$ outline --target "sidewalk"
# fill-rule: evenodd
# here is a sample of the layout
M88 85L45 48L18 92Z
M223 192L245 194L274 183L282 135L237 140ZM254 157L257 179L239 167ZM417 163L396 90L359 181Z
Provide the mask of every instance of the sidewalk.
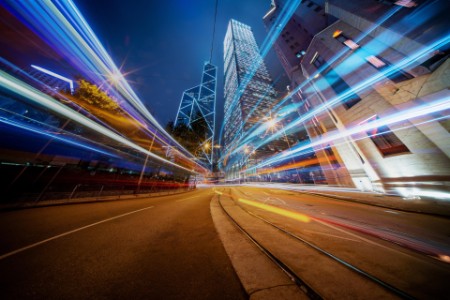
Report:
M61 199L38 201L26 201L6 203L0 204L0 211L15 209L29 208L38 207L58 205L88 203L106 201L110 201L125 200L145 198L154 197L166 196L195 191L195 188L190 190L167 191L151 193L133 194L114 195L108 196L99 196L78 198L66 199Z
M343 200L388 208L405 211L432 214L446 217L450 217L450 201L433 198L409 199L398 196L371 192L363 192L354 188L346 188L323 186L312 186L284 183L266 183L262 184L258 183L245 183L244 186L250 186L288 190L311 194Z

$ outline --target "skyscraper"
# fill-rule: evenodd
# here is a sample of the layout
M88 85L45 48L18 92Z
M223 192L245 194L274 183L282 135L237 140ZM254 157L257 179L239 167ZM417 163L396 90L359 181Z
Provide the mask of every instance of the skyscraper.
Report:
M213 154L215 130L215 108L216 96L217 74L217 67L206 61L203 68L201 84L184 91L174 125L182 123L192 129L195 124L201 123L201 126L206 126L205 135L202 143L199 145L197 154L199 154L201 160L212 166L213 162Z
M240 170L242 162L238 156L234 155L230 156L226 155L234 150L238 145L241 138L255 125L261 122L270 114L270 110L276 101L276 93L272 85L272 81L260 54L259 49L254 37L251 27L247 25L232 19L229 23L226 35L224 41L224 73L225 77L224 88L224 96L225 100L224 111L224 127L223 136L224 148L222 154L226 157L222 163L228 178L238 176L230 169Z

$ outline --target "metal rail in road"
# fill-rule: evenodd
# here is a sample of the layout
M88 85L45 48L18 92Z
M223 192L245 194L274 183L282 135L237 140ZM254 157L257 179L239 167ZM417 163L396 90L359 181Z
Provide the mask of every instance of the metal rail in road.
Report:
M244 208L242 205L238 204L241 209L248 214L266 223L280 232L313 249L319 253L340 264L351 270L356 274L363 277L368 280L375 283L395 295L403 299L415 299L414 297L382 280L337 257L329 252L282 228L273 223L268 220L253 213ZM285 263L283 262L282 258L278 257L260 243L232 217L222 204L220 193L218 196L219 204L221 208L235 226L251 241L278 267L310 298L313 299L323 299L319 292L315 290L309 285L290 267Z

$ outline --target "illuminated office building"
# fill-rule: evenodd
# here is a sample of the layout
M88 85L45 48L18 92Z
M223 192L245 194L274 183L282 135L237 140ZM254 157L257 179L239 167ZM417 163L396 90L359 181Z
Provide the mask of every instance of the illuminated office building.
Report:
M240 140L253 126L264 121L264 118L270 115L270 110L276 101L276 93L272 85L272 81L260 54L259 49L254 37L251 27L247 25L232 19L230 20L224 41L224 73L225 77L224 90L224 96L225 100L224 109L224 131L223 135L224 147L223 155L232 151L237 147ZM222 163L228 178L232 177L236 178L239 171L245 162L240 159L238 155L228 156ZM260 153L265 149L259 149Z
M276 44L277 54L291 80L291 89L296 91L295 97L304 104L299 111L301 115L311 115L304 124L312 140L332 135L341 137L314 148L328 183L343 186L356 187L362 190L393 191L405 196L419 196L436 195L435 191L448 191L450 168L450 142L448 112L442 111L418 117L402 115L406 111L428 107L449 98L450 78L448 74L450 68L448 35L450 26L446 13L450 8L449 1L375 1L371 0L349 1L330 0L326 1L313 1L307 0L302 2L278 38ZM270 9L263 19L267 27L271 27L286 3L281 0L273 0ZM381 122L393 114L403 118L401 122L388 123L366 131L348 135L349 130L375 122ZM307 20L311 17L315 17L311 23Z

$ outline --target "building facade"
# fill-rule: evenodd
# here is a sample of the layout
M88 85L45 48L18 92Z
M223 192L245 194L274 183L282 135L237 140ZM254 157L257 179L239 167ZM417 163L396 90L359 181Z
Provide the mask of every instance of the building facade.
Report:
M343 186L356 187L362 190L391 191L404 196L427 196L442 192L448 192L450 180L450 155L448 111L441 111L428 115L420 115L420 108L435 105L441 101L449 101L450 71L448 31L450 23L444 14L450 7L449 1L344 1L331 0L327 1L303 1L277 41L277 54L290 78L295 95L302 104L299 113L306 116L304 124L312 141L332 136L337 138L315 148L328 183ZM284 5L284 1L274 1L264 20L268 27ZM316 21L311 23L300 17L310 9L318 14ZM395 115L402 122L387 122ZM360 132L356 130L357 126L371 128ZM310 32L305 30L308 26L316 28ZM380 126L370 126L371 122Z
M199 145L197 153L198 157L211 168L214 162L214 156L215 126L216 97L217 77L217 67L208 62L205 62L203 69L200 85L191 88L184 91L181 99L180 104L174 124L175 127L179 124L184 124L193 130L194 125L200 122L202 126L206 127L204 140Z
M239 178L239 173L248 160L246 153L229 155L239 146L242 140L254 127L259 125L270 116L271 107L276 103L276 93L270 76L260 54L259 49L250 26L234 20L230 20L224 41L224 73L225 77L224 88L224 123L223 136L224 148L222 152L223 159L220 163L226 174L227 179ZM261 155L268 149L262 148L257 151ZM246 152L250 151L252 145L248 145Z

